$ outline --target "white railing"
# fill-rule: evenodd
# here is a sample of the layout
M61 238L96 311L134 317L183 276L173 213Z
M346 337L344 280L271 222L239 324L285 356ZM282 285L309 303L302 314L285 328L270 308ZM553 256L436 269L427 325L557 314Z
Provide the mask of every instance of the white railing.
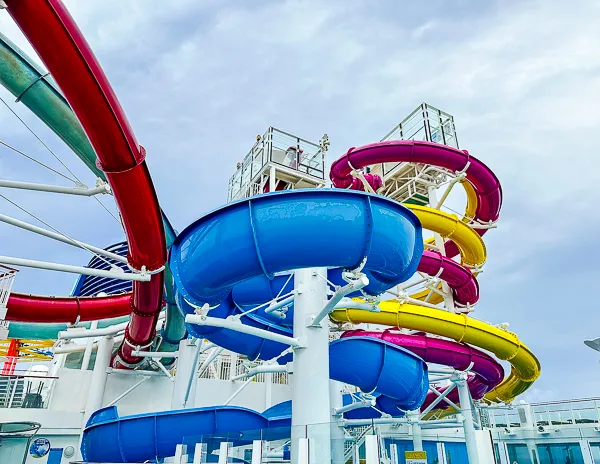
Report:
M17 372L10 374L0 375L0 408L34 408L39 409L48 407L49 392L54 382L58 377L43 376Z
M7 305L13 284L18 270L0 264L0 339L4 339L7 338L8 332L8 323L5 323L4 319L6 315Z
M244 364L248 361L244 358L237 358L235 372L231 376L231 364L232 358L227 354L220 356L201 373L200 378L205 379L230 380L232 376L243 374L245 371ZM277 372L275 373L271 373L271 383L282 385L290 385L290 378L288 372ZM259 373L253 377L253 382L264 383L267 378L265 373ZM202 365L211 352L201 353L199 364Z

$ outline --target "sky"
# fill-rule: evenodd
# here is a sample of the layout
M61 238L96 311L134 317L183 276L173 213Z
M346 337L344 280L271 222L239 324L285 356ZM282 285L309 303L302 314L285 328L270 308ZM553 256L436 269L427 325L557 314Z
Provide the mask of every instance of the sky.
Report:
M147 155L147 161L163 208L178 230L226 201L228 178L259 135L271 125L315 142L326 132L331 140L329 163L352 147L379 140L423 100L454 115L460 146L490 165L502 183L504 202L498 227L485 236L489 259L480 278L481 298L474 316L495 323L506 322L542 361L542 378L521 398L534 401L600 396L600 355L584 346L582 340L599 336L595 287L600 280L600 252L594 242L599 226L600 173L596 137L600 132L600 1L479 1L467 0L416 2L333 0L227 2L186 0L157 1L115 0L87 2L65 1L105 70ZM2 190L2 194L67 235L104 247L122 239L121 226L92 199ZM3 255L82 265L90 258L85 252L0 224ZM4 106L0 104L0 138L63 173L65 169ZM93 185L94 178L71 152L3 88L0 95L86 184ZM64 179L0 146L0 178L70 185ZM16 280L15 290L30 293L68 295L76 276L23 269ZM0 30L30 54L34 53L6 12L0 12ZM0 197L0 212L33 222L28 215ZM101 200L114 211L110 196Z

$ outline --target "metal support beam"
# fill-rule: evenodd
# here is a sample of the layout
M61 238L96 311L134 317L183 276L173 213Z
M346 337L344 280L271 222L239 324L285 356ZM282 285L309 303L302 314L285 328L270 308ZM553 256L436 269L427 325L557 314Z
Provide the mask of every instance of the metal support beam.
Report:
M293 347L299 347L300 343L298 339L274 333L261 329L249 326L244 324L237 318L230 316L224 319L192 314L188 314L185 319L185 322L194 324L225 328L239 332L248 334L278 342L289 345Z
M335 309L336 304L340 302L347 294L360 290L369 284L369 280L366 275L362 274L356 279L346 285L337 289L332 297L327 302L320 312L313 317L310 326L313 327L319 327L322 320L331 312Z
M151 280L151 273L126 273L122 270L118 271L111 271L87 268L85 267L62 264L4 256L0 256L0 264L5 264L11 266L19 266L56 271L70 273L102 277L130 281L136 281L147 282Z
M107 251L103 249L71 238L62 234L51 231L0 213L0 221L20 228L70 245L75 246L122 263L127 264L128 262L126 257Z
M26 190L39 191L51 193L55 193L66 194L90 197L99 194L107 194L111 192L109 184L104 182L98 184L96 187L90 188L82 184L74 187L67 187L44 184L16 181L0 179L0 187Z

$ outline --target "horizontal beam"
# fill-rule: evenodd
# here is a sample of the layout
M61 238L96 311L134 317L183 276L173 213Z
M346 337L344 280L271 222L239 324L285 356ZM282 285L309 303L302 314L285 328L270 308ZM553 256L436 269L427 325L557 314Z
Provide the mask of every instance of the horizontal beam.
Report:
M122 263L127 264L128 262L126 257L110 252L98 247L70 238L66 236L34 225L0 213L0 221L49 238L71 245L79 247Z
M300 347L299 339L274 333L261 329L243 324L240 320L231 316L225 319L203 316L204 315L188 314L185 319L185 322L200 325L224 328L251 335L296 347Z
M59 346L52 349L54 355L61 354L66 354L80 352L84 352L86 348L86 345L80 344L69 343L69 344ZM124 335L120 335L113 338L116 345L123 341ZM92 350L96 350L98 347L98 342L94 342Z
M140 351L134 350L132 353L133 356L143 357L156 358L176 358L180 355L178 351L170 352L158 352Z
M111 192L109 184L105 183L102 183L93 188L89 188L85 185L81 185L73 187L67 187L45 184L41 184L26 182L15 181L0 179L0 187L36 191L84 196L90 197L99 194L107 194Z
M376 403L375 399L370 400L363 400L355 402L339 408L334 408L334 415L340 415L346 412L351 411L356 409L373 407Z
M93 269L84 267L40 261L4 256L0 256L0 264L26 267L78 274L110 278L128 281L137 281L148 282L151 278L151 274L147 273L125 273L122 269L118 268L121 271L113 271Z

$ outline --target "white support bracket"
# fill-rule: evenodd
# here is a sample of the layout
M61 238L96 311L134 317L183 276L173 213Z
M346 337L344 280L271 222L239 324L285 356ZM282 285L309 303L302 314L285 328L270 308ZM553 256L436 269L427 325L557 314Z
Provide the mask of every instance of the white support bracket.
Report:
M377 401L373 398L374 399L357 401L342 407L338 408L333 408L333 415L338 416L350 411L357 409L374 407Z
M230 316L224 319L194 314L188 314L185 319L185 322L195 324L207 326L224 328L270 340L288 345L297 348L301 347L300 341L296 338L286 336L274 333L261 329L243 324L238 318Z
M0 179L0 187L25 190L74 195L90 197L99 194L109 194L111 191L109 184L99 179L97 181L95 187L90 188L83 184L76 185L75 187L67 187L51 185Z
M336 288L336 289L333 295L327 302L318 314L314 316L308 327L319 327L322 320L330 313L334 310L336 305L348 294L360 290L369 284L369 280L366 275L361 273L355 278L345 278L349 283L345 286Z

